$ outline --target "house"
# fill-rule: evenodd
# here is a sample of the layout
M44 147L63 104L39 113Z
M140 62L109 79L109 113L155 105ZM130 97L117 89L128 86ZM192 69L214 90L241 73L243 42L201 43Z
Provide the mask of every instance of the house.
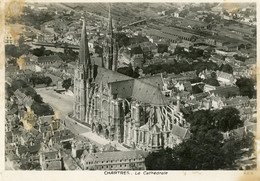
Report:
M70 130L64 129L66 130L59 130L55 131L53 136L50 139L49 143L48 143L50 147L54 147L56 145L54 144L59 144L65 142L72 141L74 139L74 135Z
M136 67L142 68L144 63L144 58L143 54L134 54L131 58L131 63L134 68L138 68Z
M146 34L151 42L153 43L159 40L163 40L166 41L171 42L173 43L178 41L178 37L176 36L170 35L160 31L161 30L152 29L150 29L146 31Z
M193 45L193 43L191 42L180 42L182 43L178 43L178 46L183 48L185 50L183 51L190 52L191 52L190 49Z
M235 78L246 77L250 78L252 75L252 71L244 67L234 67L233 70L233 74Z
M198 37L195 35L191 33L184 32L179 29L175 28L167 27L163 27L161 31L166 34L176 37L182 40L187 41L195 42Z
M209 92L213 90L217 90L216 89L217 86L213 86L208 84L205 84L203 90L204 88L204 92Z
M243 108L248 107L250 102L249 101L250 99L246 96L238 96L236 97L230 98L225 100L224 103L226 106L230 106L235 107L239 109L239 108Z
M234 84L236 80L235 79L232 74L226 73L227 72L217 71L216 74L217 76L217 80L222 84L226 85L230 85Z
M63 161L65 170L82 170L81 166L74 160L76 159L74 159L69 155L63 155L65 156L61 156L63 157Z
M38 64L44 66L49 66L55 63L56 62L61 62L63 61L59 56L55 55L52 55L48 56L43 56L38 58Z
M183 140L185 140L189 138L190 138L191 134L189 130L186 128L181 127L177 125L173 125L173 126L172 130L171 135L168 139L169 139L168 142L173 144L170 146L173 147L174 147L179 144L183 142Z
M81 162L84 170L136 170L145 170L145 159L148 154L149 153L144 151L138 150L134 150L130 151L110 152L101 152L95 153L91 152L87 155L83 155L82 159L81 157Z
M228 85L224 85L226 86L219 86L215 88L217 89L209 91L211 93L209 94L214 94L215 96L224 97L226 98L238 96L240 92L239 93L239 88L236 86Z
M222 57L223 56L215 55L210 55L212 56L208 59L211 61L217 64L219 65L217 66L222 66L220 65L224 64L224 61Z
M210 108L215 109L222 109L220 108L224 107L224 102L222 102L226 99L218 96L213 95L215 94L211 94L210 97L211 104Z
M26 69L30 70L34 72L41 72L42 70L42 68L35 63L37 62L27 61L25 63L24 69Z
M5 75L6 77L10 77L15 78L17 76L19 68L19 66L7 65L5 68Z
M80 158L84 150L90 149L89 148L89 146L86 142L73 140L71 146L71 154L73 158Z
M211 75L213 71L212 70L208 70L207 69L203 70L203 71L199 73L198 77L199 77L204 80L213 77Z
M196 20L187 18L184 18L180 25L180 26L193 29L195 30L199 30L206 29L210 26L209 25L208 23Z
M62 162L61 158L62 159L60 151L47 151L49 152L44 152L40 153L40 163L43 171L44 170L62 170Z
M62 71L62 63L60 62L55 62L51 65L50 65L49 69L54 72L61 71Z
M7 27L6 25L5 29L5 33L4 40L5 45L18 45L18 40L13 37L12 32L13 31L11 27Z

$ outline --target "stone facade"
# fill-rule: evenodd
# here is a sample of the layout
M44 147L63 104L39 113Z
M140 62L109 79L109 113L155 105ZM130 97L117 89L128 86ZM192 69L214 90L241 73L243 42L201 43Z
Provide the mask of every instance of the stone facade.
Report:
M88 49L85 26L83 23L79 61L77 63L77 68L75 69L74 88L75 99L74 100L74 118L86 123L91 127L92 131L112 141L116 141L124 144L130 147L145 150L156 150L168 146L172 147L188 137L188 126L180 110L180 102L179 98L170 97L165 95L164 80L159 77L158 80L153 78L147 78L135 79L116 72L112 65L102 67L95 65L95 62L91 63ZM112 56L110 50L108 57Z

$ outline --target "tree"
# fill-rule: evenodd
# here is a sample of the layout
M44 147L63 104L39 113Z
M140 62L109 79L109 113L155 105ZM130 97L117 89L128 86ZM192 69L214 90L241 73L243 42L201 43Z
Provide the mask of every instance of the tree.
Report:
M97 45L93 48L95 49L95 53L100 54L98 55L102 55L103 51L103 49L99 46Z
M47 76L47 77L44 78L44 83L48 86L52 83L52 79L51 78Z
M125 35L127 34L123 33L119 33L117 34L119 45L119 47L125 46L129 46L130 44L130 38Z
M221 65L220 69L223 73L224 72L231 74L233 74L233 69L229 64L225 64L223 65L222 63L222 67Z
M19 37L18 42L19 47L22 47L24 44L25 40L23 35Z
M13 45L5 45L5 54L11 56L12 57L19 58L23 53L19 51L18 47L17 47Z
M192 93L194 94L198 94L203 92L203 90L198 86L200 85L194 85L196 86L192 86Z
M28 86L28 87L20 89L22 92L28 96L34 97L34 95L35 97L37 93L32 87Z
M173 150L169 148L165 148L167 149L162 149L157 152L153 152L148 155L145 160L146 169L149 170L173 170L174 168L174 164L177 162L174 162L174 158L172 156Z
M216 72L212 72L211 74L211 78L216 79L217 79L217 77Z
M176 146L172 149L169 148L160 150L159 152L153 152L148 155L145 161L146 166L147 170L214 170L218 169L225 168L228 164L226 160L229 159L229 163L233 163L235 159L234 154L234 150L229 147L227 149L223 149L223 136L219 133L217 129L211 129L209 130L205 130L204 134L205 134L203 138L192 137Z
M25 163L24 163L20 165L20 169L25 170L41 170L41 166L40 163L34 162L27 162Z
M179 46L176 46L174 53L174 55L176 55L180 54L184 52L184 48Z
M243 126L243 123L241 119L240 121L239 111L235 108L231 107L227 107L222 109L213 111L209 110L201 110L194 112L193 112L185 119L191 124L190 128L191 132L192 133L196 136L201 132L205 132L206 130L213 129L217 129L220 131L225 132Z
M67 91L71 85L71 78L68 79L64 80L62 83L62 87L66 89Z
M32 50L31 51L32 54L39 57L44 55L45 49L45 47L43 46L39 47L41 48L36 48Z
M240 94L243 96L248 96L250 98L256 97L256 90L254 88L255 84L253 80L254 79L249 78L245 78L243 77L239 79L236 82L236 84L239 88Z
M215 111L205 110L200 110L185 116L185 118L190 124L191 137L173 148L162 149L157 152L153 152L148 155L145 161L146 167L149 170L213 170L231 168L235 161L241 155L240 148L249 148L253 151L254 137L250 132L241 139L235 137L225 140L221 132L233 129L243 125L239 118L239 111L233 108L224 108L224 109Z
M217 79L211 78L206 79L204 81L205 83L210 85L213 86L220 86L220 85Z
M54 55L54 52L50 50L45 50L44 52L44 56L47 56Z
M39 116L52 115L54 114L53 109L47 104L43 103L39 103L35 101L34 101L31 107L31 108L34 112L35 114Z
M130 66L126 67L122 67L117 69L117 73L118 72L125 75L132 77L133 75L133 71L131 63Z
M168 52L168 45L164 44L158 44L158 53L161 53Z
M14 96L13 90L12 92L11 86L7 83L5 83L5 96L7 99L11 97L13 94Z
M38 94L36 94L33 98L35 99L33 100L39 103L43 103L43 101L42 97Z
M212 113L213 115L214 124L222 131L224 132L232 130L243 126L243 122L240 118L239 111L235 108L231 107L227 107L220 110L217 110Z

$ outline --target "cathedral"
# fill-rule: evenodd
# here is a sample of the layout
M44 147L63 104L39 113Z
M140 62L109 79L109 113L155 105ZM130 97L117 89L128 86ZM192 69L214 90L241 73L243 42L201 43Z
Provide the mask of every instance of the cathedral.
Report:
M108 30L103 45L103 50L102 63L91 61L88 44L88 40L86 30L85 19L83 22L81 37L79 57L76 64L74 80L74 95L73 116L76 120L87 123L95 133L109 140L118 142L129 147L146 151L157 150L164 147L172 147L190 136L188 125L183 117L183 115L180 111L180 97L171 93L169 97L169 92L162 76L155 76L135 79L117 72L118 58L118 47L116 31L113 28L112 18L109 11Z

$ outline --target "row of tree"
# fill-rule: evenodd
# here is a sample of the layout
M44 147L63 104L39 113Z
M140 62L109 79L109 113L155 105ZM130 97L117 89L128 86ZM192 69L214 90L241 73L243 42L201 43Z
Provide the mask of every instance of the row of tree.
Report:
M44 77L46 76L34 76L34 75L29 79L29 83L30 81L33 85L34 88L37 84L46 84L44 85L48 86L52 83L52 79L48 76Z
M193 113L185 119L192 125L190 130L192 134L191 138L172 148L161 149L160 151L150 153L145 161L146 166L148 170L207 170L228 169L233 167L236 159L238 159L241 154L241 148L247 148L254 149L254 135L250 133L244 135L242 139L234 137L225 140L221 132L222 132L231 130L244 125L239 118L239 112L234 108L223 108L225 109L214 111L208 111L201 110Z
M233 71L231 66L227 64L220 66L220 67L215 63L211 61L206 61L208 62L202 61L201 61L189 63L183 61L181 62L177 62L175 59L174 62L170 63L151 64L151 65L148 66L143 68L144 73L147 74L155 74L164 72L169 73L173 73L178 74L183 72L192 71L196 71L197 76L200 72L201 72L206 69L209 70L217 71L218 70L229 73L232 73Z

